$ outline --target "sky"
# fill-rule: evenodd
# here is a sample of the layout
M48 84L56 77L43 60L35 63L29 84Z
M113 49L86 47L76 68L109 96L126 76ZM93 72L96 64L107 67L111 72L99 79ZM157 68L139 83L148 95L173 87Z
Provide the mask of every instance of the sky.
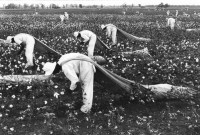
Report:
M71 4L75 4L92 5L102 5L100 4L107 5L121 5L125 3L127 4L131 4L138 5L138 4L145 5L157 5L161 3L162 1L164 4L175 5L200 5L200 0L0 0L0 5L6 4L4 5L6 5L10 3L19 4L23 5L25 3L29 5L32 4L39 4L50 5L52 3L56 4L62 6L60 5Z

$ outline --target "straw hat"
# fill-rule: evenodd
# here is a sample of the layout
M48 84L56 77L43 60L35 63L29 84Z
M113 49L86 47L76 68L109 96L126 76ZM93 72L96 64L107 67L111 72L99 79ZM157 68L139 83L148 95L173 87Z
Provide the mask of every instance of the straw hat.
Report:
M48 63L45 63L42 69L45 71L45 75L51 75L53 72L56 66L56 62L52 63L50 62L46 62Z

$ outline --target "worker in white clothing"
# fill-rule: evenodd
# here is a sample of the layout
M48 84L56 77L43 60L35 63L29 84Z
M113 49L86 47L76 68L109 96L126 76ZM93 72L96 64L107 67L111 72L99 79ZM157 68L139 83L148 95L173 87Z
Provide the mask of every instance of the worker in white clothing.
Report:
M68 20L69 20L69 14L66 12L64 12L65 19Z
M79 32L79 31L74 32L74 36L83 44L89 41L88 48L87 47L88 55L89 57L93 57L95 45L96 44L97 38L96 34L91 31L87 30L83 30Z
M116 39L117 33L117 27L115 25L111 24L105 24L107 25L102 24L101 27L102 30L106 30L106 35L110 38L112 39L112 45L116 45L117 41L117 37Z
M63 16L63 14L60 15L61 23L63 23L65 19L66 20L69 20L69 14L66 12L65 11Z
M170 14L170 10L166 10L168 11L166 12L168 17Z
M166 26L171 28L171 30L174 30L176 20L173 18L166 18L167 22Z
M177 10L176 9L175 16L175 17L179 17L178 16L179 11Z
M25 68L32 67L30 66L35 66L34 61L33 63L33 58L34 54L33 53L34 49L35 41L34 37L28 34L24 33L20 33L14 36L8 36L6 40L7 42L11 43L15 43L19 45L21 45L20 49L17 53L17 55L21 54L21 53L25 48L25 54L27 62L25 66Z
M89 112L92 107L93 97L93 89L94 75L95 69L94 65L89 62L85 61L77 60L70 60L76 57L84 58L89 58L88 56L78 53L70 53L62 56L61 57L58 62L56 62L52 63L48 62L44 64L43 69L45 71L45 75L49 75L58 73L61 69L62 70L67 78L71 81L70 90L74 90L77 86L76 82L80 82L83 90L83 104L81 108L81 111L85 113ZM76 75L79 74L79 77Z

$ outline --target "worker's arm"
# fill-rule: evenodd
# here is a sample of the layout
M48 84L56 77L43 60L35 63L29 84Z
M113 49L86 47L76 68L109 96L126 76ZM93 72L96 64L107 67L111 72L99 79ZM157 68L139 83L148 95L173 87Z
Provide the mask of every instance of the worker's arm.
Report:
M112 28L108 27L106 29L106 34L109 38L111 35L111 29Z
M64 65L62 69L66 77L71 81L70 90L72 90L76 89L77 85L76 83L79 82L79 79L73 67L73 65L67 64L69 65Z
M17 56L18 54L19 56L24 49L26 45L23 41L20 45L21 45L20 48L21 49L17 52Z
M89 39L89 37L85 35L81 35L81 36L83 40L82 42L87 42Z

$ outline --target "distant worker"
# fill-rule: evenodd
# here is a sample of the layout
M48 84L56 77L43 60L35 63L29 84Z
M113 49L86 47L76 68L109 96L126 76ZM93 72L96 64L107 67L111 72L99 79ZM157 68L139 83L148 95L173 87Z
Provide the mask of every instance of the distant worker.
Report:
M166 18L167 22L166 26L171 28L171 30L174 30L176 20L173 18L167 18L167 20Z
M168 17L170 14L170 10L166 10L168 11L166 12Z
M70 90L72 90L76 89L78 81L79 83L80 81L83 91L82 95L83 97L83 104L80 110L84 113L88 113L91 109L92 108L93 96L93 89L94 77L95 67L90 62L78 60L71 60L74 58L78 58L76 57L89 59L89 57L79 53L70 53L62 56L61 57L58 62L53 62L55 63L48 62L44 64L43 69L45 71L45 75L50 75L58 73L62 70L67 78L71 81ZM76 75L79 74L79 76Z
M175 17L179 17L178 16L179 11L177 10L176 9Z
M86 44L84 43L89 42L88 45L87 52L88 50L88 55L89 57L93 57L95 45L97 40L97 38L96 34L91 31L87 30L81 30L83 31L78 31L74 32L74 37L76 37L81 43L82 44Z
M136 41L135 40L148 42L152 40L149 38L138 37L128 33L124 31L112 24L105 24L107 25L102 24L101 27L102 30L105 31L106 31L106 35L110 38L112 39L111 49L112 47L113 49L116 48L117 40L117 35L120 37L126 38L132 41Z
M126 11L122 11L122 14L125 15L126 13Z
M64 15L60 15L61 24L62 23L63 23L65 19L65 16Z
M190 15L185 12L183 12L183 16L188 17L190 17Z
M64 12L65 19L68 20L69 20L69 14L66 12Z
M157 19L156 21L156 25L159 30L161 27Z
M69 14L66 12L65 11L63 16L63 13L61 16L60 14L61 24L62 22L63 24L64 20L69 20Z
M35 43L35 38L31 35L24 33L20 33L14 36L8 36L6 40L7 42L11 43L15 43L21 46L19 52L18 50L17 55L20 55L23 50L25 49L25 54L27 62L25 66L25 68L31 67L36 65L34 64L33 59L34 53L33 55Z
M110 38L112 39L112 45L116 45L117 41L117 36L116 38L117 34L117 27L115 25L111 24L105 24L107 25L102 24L101 27L101 29L106 31L106 35Z
M141 13L138 11L136 11L136 15L139 15Z

